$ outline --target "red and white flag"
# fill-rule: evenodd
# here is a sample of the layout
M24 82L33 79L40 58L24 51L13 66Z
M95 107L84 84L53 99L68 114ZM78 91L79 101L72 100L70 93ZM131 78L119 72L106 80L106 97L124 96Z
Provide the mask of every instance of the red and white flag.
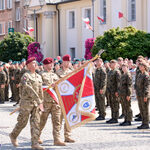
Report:
M34 31L34 28L30 27L29 26L27 31L24 27L23 29L25 32L25 33L29 35L30 33Z
M87 66L83 66L62 79L56 83L56 92L59 98L60 105L64 116L67 127L70 129L74 128L86 123L95 119L95 103L94 90L92 77L89 72L91 65L88 64ZM87 88L88 85L88 90Z
M118 15L119 19L123 17L123 13L121 12L119 12Z
M86 28L93 31L93 27L90 25L90 21L89 18L83 18L84 23L86 24Z
M56 93L54 89L52 88L48 88L48 86L44 86L42 87L44 92L46 89L46 92L55 100L58 105L59 103L59 101Z
M100 18L102 17L97 16L98 20L102 22L104 22L104 19Z

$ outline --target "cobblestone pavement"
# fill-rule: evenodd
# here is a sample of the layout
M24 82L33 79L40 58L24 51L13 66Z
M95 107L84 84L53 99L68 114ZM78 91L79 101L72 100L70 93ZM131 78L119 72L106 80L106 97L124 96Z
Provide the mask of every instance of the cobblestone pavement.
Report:
M72 131L72 136L76 141L76 143L71 144L67 144L67 146L63 147L53 146L52 128L51 123L51 119L49 116L49 119L45 128L42 134L41 139L44 140L43 146L47 150L149 150L150 148L150 130L138 130L137 127L141 123L139 122L133 122L131 127L121 127L117 125L119 124L109 125L104 122L106 121L94 121L87 124ZM17 114L17 113L11 116L8 114L16 107L12 107L13 103L8 103L6 104L1 104L0 107L0 150L30 150L30 144L31 146L30 139L30 129L29 122L27 126L24 130L23 130L18 138L19 143L19 147L18 148L14 148L10 142L8 135L12 130L16 122ZM139 112L138 110L137 103L138 102L134 101L132 103L132 107L134 115L138 113ZM106 119L107 121L110 117L110 108L107 108L107 114ZM63 139L63 129L62 131L62 141ZM120 119L119 122L120 122L124 121Z

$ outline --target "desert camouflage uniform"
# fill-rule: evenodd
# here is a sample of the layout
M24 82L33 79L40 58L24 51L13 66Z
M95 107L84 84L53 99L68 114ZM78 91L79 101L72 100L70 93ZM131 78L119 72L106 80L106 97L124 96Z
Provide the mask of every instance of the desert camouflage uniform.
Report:
M63 78L64 77L73 71L70 69L64 70L61 68L55 73L60 77L58 78ZM66 123L64 125L64 135L65 139L70 138L71 134L71 130L67 128ZM61 117L61 125L62 127L63 114L62 112Z
M51 114L53 127L53 133L54 141L60 141L60 132L61 126L60 121L61 113L61 109L58 103L45 91L44 92L44 112L42 112L40 124L40 131L42 132L43 129L47 121L49 114ZM49 72L45 71L41 74L43 82L43 86L47 86L47 87L57 81L59 78L56 74L51 71Z
M21 80L21 85L22 87L20 105L20 111L17 120L18 121L15 127L11 133L10 136L15 139L16 139L24 127L27 125L29 117L30 117L31 135L32 146L38 144L38 140L40 133L40 114L39 103L40 105L43 101L43 97L42 82L41 76L36 73L32 74L31 72L28 72L24 74Z

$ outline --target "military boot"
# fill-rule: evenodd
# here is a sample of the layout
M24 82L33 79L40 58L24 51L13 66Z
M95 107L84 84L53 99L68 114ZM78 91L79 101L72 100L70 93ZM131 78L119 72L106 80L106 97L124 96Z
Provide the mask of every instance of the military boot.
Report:
M143 124L142 125L137 127L137 129L149 129L149 125Z
M113 119L108 122L106 123L111 124L118 123L118 120L117 119Z
M70 143L74 143L76 141L70 138L65 138L65 142Z
M43 142L39 137L38 142L39 144L43 144Z
M44 148L38 144L34 145L32 145L32 149L35 150L44 150Z
M61 140L56 140L58 141L54 141L54 145L57 146L66 146L66 144L65 143L60 141Z
M19 145L15 137L14 139L10 133L9 135L10 139L12 144L13 144L14 147L18 147Z

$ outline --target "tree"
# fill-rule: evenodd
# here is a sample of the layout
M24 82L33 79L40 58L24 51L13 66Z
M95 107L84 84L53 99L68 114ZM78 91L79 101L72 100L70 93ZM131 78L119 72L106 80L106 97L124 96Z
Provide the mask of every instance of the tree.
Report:
M33 39L28 35L22 34L18 32L14 32L16 33L9 33L8 36L7 36L1 41L0 42L0 60L6 62L10 59L14 60L19 61L23 58L27 58L28 54L27 51L27 47L30 43L34 41L34 39Z
M106 50L106 52L102 54L102 58L105 60L109 60L119 58L117 57L129 58L134 60L136 59L138 55L149 56L150 56L150 34L143 31L138 30L133 27L129 26L121 29L119 27L115 29L115 28L109 30L105 32L103 36L101 36L97 37L94 45L92 51L92 55L95 56L101 48Z

